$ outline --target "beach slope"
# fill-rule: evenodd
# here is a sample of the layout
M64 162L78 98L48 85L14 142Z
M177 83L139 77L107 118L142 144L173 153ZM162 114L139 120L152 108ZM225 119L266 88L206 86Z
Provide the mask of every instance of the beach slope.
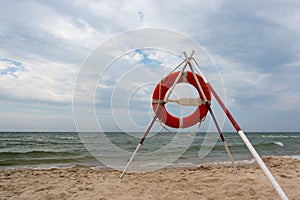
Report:
M158 171L143 173L130 173L125 175L123 179L119 179L120 172L112 170L96 170L85 168L76 167L67 169L47 169L42 170L32 169L6 170L0 171L0 199L80 199L84 200L89 199L93 200L126 199L168 199L172 200L177 199L218 199L222 200L229 199L280 199L270 183L259 167L255 164L239 166L239 173L235 174L230 166L201 166L197 168L189 169L163 169ZM270 170L290 199L300 199L300 160L277 157L264 157L263 159Z

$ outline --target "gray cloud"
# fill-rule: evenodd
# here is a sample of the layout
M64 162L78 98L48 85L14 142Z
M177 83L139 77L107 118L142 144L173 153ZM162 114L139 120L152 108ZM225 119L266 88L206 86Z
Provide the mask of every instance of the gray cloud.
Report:
M298 38L296 33L288 29L285 25L275 20L268 17L269 11L272 7L270 1L267 5L265 2L261 4L255 3L252 1L248 2L234 1L225 1L223 5L214 13L207 17L206 25L209 30L206 40L212 50L219 55L229 58L253 68L254 67L264 72L273 70L281 66L286 63L292 62L298 58L298 53L300 40ZM280 8L276 7L278 13L282 12Z
M298 23L300 19L299 9L300 3L295 1L239 1L235 0L219 1L198 1L194 0L169 2L161 1L125 1L121 3L110 1L61 1L55 0L41 1L8 1L2 4L0 11L0 58L2 62L9 60L22 63L22 69L16 66L12 67L0 68L0 91L2 107L11 104L44 105L46 109L48 105L57 106L57 110L71 104L73 82L81 64L92 49L105 40L120 32L139 27L150 26L172 29L183 32L205 46L219 67L222 74L229 97L228 102L230 106L235 108L239 114L245 113L249 108L276 112L282 114L281 111L299 112L298 103L300 95L298 70L300 65L299 56L300 40L298 36L300 32ZM25 111L18 111L12 108L10 116L24 116ZM107 103L110 98L106 96L101 96L103 102ZM117 80L106 80L106 84L113 84ZM136 102L138 108L142 109L143 105ZM104 95L111 94L107 91Z

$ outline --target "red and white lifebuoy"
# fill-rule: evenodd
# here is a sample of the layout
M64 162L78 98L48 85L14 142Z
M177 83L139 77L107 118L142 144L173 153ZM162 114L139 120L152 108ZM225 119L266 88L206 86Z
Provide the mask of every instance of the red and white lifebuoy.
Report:
M208 111L207 105L203 104L197 107L197 109L190 115L183 118L180 118L172 115L166 110L165 106L166 102L164 102L164 98L168 90L171 88L180 72L181 71L177 71L170 74L158 83L155 88L153 93L152 100L152 105L153 109L159 120L169 127L178 128L185 128L190 127L194 125L203 119L206 115ZM186 70L180 77L178 83L188 83L195 87L199 94L200 99L204 99L198 87L195 79L192 72ZM196 74L197 78L208 101L210 102L211 96L208 88L206 84L200 75Z

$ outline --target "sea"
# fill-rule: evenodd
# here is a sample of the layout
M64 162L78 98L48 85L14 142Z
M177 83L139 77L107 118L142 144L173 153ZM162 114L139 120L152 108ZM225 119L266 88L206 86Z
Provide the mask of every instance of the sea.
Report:
M124 168L132 153L138 144L144 133L135 133L131 134L119 132L100 133L110 142L102 142L98 144L96 141L82 139L86 136L90 135L97 136L97 133L57 132L0 132L0 170L12 169L29 168L40 169L76 167L77 166L91 168L112 168L120 169ZM138 167L142 168L151 165L161 165L161 161L168 167L195 167L206 163L223 164L230 163L222 141L219 139L217 134L203 133L196 133L195 135L183 134L179 137L169 133L162 132L148 136L138 153L144 157L143 164ZM249 140L260 156L277 156L291 158L300 159L300 132L252 132L246 133ZM238 162L243 163L254 162L253 158L245 145L237 133L224 133L226 142L234 159ZM176 147L173 143L172 148L162 153L150 154L164 148L175 138L173 137L178 137L177 141L189 139L188 146L178 153ZM119 156L117 151L111 152L111 144L117 145L120 150L129 153ZM106 160L102 160L101 156L97 156L97 152L101 155L109 155L109 164L107 164ZM97 151L91 150L91 144L97 147ZM208 138L213 139L214 143L206 143ZM203 149L209 149L209 151L203 153ZM179 144L178 149L183 147ZM113 167L108 165L114 163Z

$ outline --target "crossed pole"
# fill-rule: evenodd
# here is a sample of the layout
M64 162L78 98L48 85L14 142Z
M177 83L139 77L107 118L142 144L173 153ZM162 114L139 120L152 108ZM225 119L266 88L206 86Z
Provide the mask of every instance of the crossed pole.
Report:
M193 55L196 51L192 51L191 55L188 57L185 51L183 53L185 57L185 62L182 62L179 66L184 63L184 65L183 66L170 89L168 90L166 95L164 98L164 102L175 102L179 104L184 105L184 102L179 100L175 101L169 100L169 98L175 86L179 81L179 80L188 65L192 72L198 88L200 92L203 97L203 101L211 115L214 123L218 131L220 137L223 143L227 153L233 165L234 171L236 174L237 172L237 168L234 161L227 144L221 130L216 118L212 110L209 102L197 78L193 68L191 64L191 60L193 59ZM152 120L149 125L147 129L136 148L128 162L121 175L120 176L122 179L129 166L138 152L149 133L157 117L161 111L161 107L159 105L156 110Z

